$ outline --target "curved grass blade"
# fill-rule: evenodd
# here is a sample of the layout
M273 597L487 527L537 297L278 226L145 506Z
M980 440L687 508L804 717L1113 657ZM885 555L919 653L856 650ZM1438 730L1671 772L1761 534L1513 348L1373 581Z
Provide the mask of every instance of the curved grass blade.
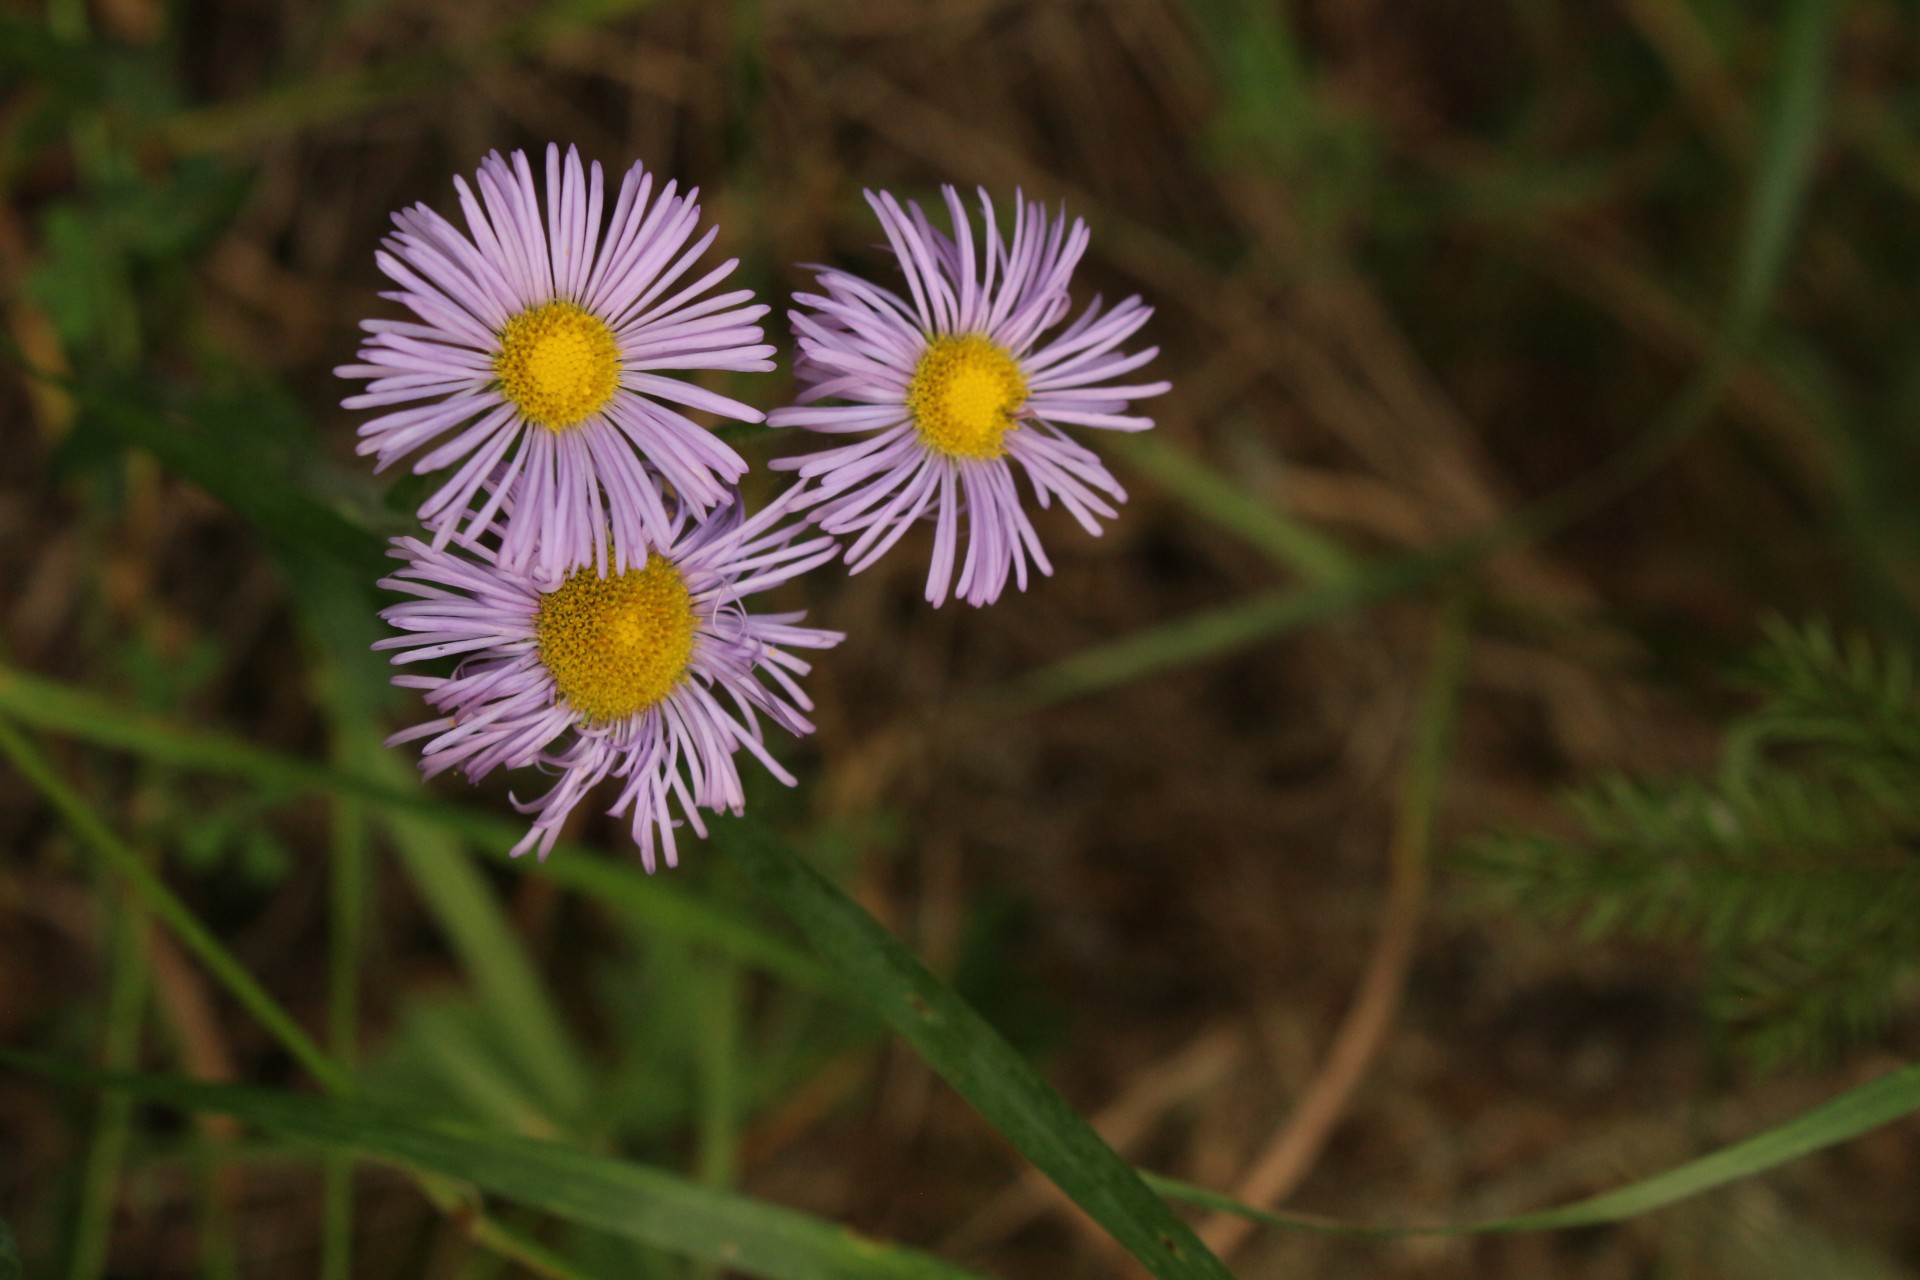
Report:
M461 84L461 78L493 63L541 50L558 39L615 21L647 6L647 0L550 0L518 18L451 48L392 59L365 69L319 74L273 86L239 100L192 107L159 123L153 133L173 150L190 153L242 145L354 117Z
M476 1221L469 1230L474 1242L505 1259L519 1263L534 1275L550 1280L596 1280L564 1257L545 1247L525 1233L492 1219L483 1218Z
M1165 623L1153 625L1048 664L988 696L990 700L1025 706L1049 705L1246 648L1420 588L1478 561L1476 550L1462 545L1431 553L1413 553L1345 576L1286 591L1265 592Z
M58 381L100 425L107 427L123 444L146 452L167 469L192 482L243 517L271 544L308 550L324 556L371 580L386 570L386 540L372 530L361 527L301 489L232 454L189 424L171 421L136 404L75 381Z
M296 1060L330 1092L345 1086L345 1078L323 1051L158 876L60 777L47 759L8 721L0 718L0 750L24 778L38 788L61 817L146 906Z
M460 960L503 1047L537 1091L543 1108L554 1118L572 1121L586 1103L589 1073L584 1054L519 932L510 924L483 871L469 855L466 840L414 815L382 815L394 850L437 927ZM380 713L392 699L391 667L372 646L385 634L370 585L311 555L287 556L288 575L303 584L296 607L313 648L336 750L348 752L349 768L395 790L414 784L413 770L398 754L381 748ZM335 804L361 802L336 796Z
M172 767L241 779L266 788L356 798L386 813L416 816L463 835L496 860L505 861L525 829L511 821L437 798L417 787L401 788L258 747L230 735L183 726L118 704L97 694L0 665L0 714L51 732L130 752ZM718 908L665 881L654 879L574 843L562 841L548 860L522 859L515 866L593 897L655 929L708 944L803 989L832 994L836 983L816 962L770 933L761 922Z
M1201 1187L1157 1175L1146 1175L1148 1183L1169 1199L1230 1213L1276 1227L1352 1236L1382 1237L1489 1234L1582 1227L1622 1221L1760 1173L1920 1112L1920 1064L1906 1066L1827 1101L1793 1119L1703 1157L1617 1189L1554 1208L1484 1222L1413 1227L1357 1225L1315 1215L1265 1212Z
M1787 265L1824 130L1835 11L1833 0L1799 0L1784 16L1782 50L1759 172L1748 198L1730 292L1706 360L1652 424L1596 469L1504 517L1433 550L1334 573L1339 559L1280 516L1261 520L1245 498L1197 463L1169 453L1136 455L1161 464L1161 478L1182 498L1318 580L1310 587L1283 593L1264 593L1135 632L1052 663L1017 682L1010 691L1017 702L1053 703L1238 650L1419 588L1447 575L1470 571L1500 551L1544 538L1592 514L1651 476L1709 420L1737 369L1754 345Z
M191 1110L227 1114L284 1137L414 1171L459 1180L506 1199L689 1258L774 1280L980 1280L977 1275L925 1253L866 1239L839 1225L759 1200L702 1186L688 1179L584 1150L531 1139L503 1136L385 1108L282 1091L203 1084L165 1077L94 1072L0 1050L0 1063L68 1084L121 1091L146 1101Z
M1167 1280L1229 1280L1228 1270L1150 1188L984 1019L933 975L858 904L805 863L768 829L743 818L714 823L712 840L737 861L763 892L799 925L818 954L1002 1134L1155 1275Z
M120 1193L131 1109L124 1098L103 1098L82 1164L79 1195L66 1271L68 1280L96 1280L106 1274L115 1205ZM111 1070L127 1070L137 1065L144 1011L148 997L146 923L133 891L116 886L110 893L106 1000L102 1020L102 1065Z
M1162 439L1157 432L1137 435L1115 434L1103 447L1202 516L1235 533L1273 559L1312 581L1325 582L1353 575L1358 561L1339 540L1291 517L1217 471L1196 456Z

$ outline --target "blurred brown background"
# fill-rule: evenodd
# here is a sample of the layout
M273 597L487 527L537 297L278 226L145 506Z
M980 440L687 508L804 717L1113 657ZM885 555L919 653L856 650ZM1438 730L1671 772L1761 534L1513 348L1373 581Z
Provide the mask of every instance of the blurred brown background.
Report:
M1228 0L783 0L530 7L479 0L223 3L8 4L6 14L103 54L93 112L51 134L38 123L66 90L53 61L5 90L0 259L12 339L30 360L90 383L231 398L236 423L325 497L378 512L329 368L351 358L359 318L387 313L371 254L391 210L418 200L451 211L451 179L490 149L572 142L616 172L633 159L698 186L746 280L777 306L817 260L888 274L861 188L929 198L943 180L1063 200L1095 236L1076 289L1152 300L1161 439L1361 558L1438 545L1594 471L1653 424L1714 342L1781 45L1776 13L1728 0L1233 3ZM1363 1221L1442 1221L1508 1213L1601 1190L1793 1113L1920 1050L1915 1020L1835 1065L1752 1074L1727 1054L1698 1012L1698 959L1678 949L1577 944L1566 929L1487 908L1444 851L1489 825L1562 823L1554 790L1595 773L1704 767L1736 693L1715 677L1769 611L1881 621L1910 591L1916 161L1913 8L1866 2L1844 10L1814 188L1768 332L1693 440L1651 478L1555 536L1504 553L1485 571L1442 794L1436 858L1403 998L1379 969L1389 852L1440 609L1431 590L1346 609L1215 657L1068 697L1044 672L1086 649L1303 580L1142 459L1115 461L1133 501L1099 541L1054 511L1039 520L1057 575L982 612L920 603L928 539L916 536L858 579L822 570L793 597L851 637L811 677L820 721L797 796L764 802L833 846L860 899L977 1003L1133 1161L1230 1192L1291 1132L1287 1205ZM0 617L7 661L317 757L329 737L287 579L243 519L142 455L108 468L57 389L0 377ZM740 1187L1005 1277L1127 1274L1121 1259L907 1050L821 1034L822 1055L744 1110L736 1159ZM1232 1255L1245 1277L1669 1278L1920 1275L1920 1136L1907 1124L1687 1206L1617 1227L1506 1238L1370 1242L1262 1230ZM89 1054L104 924L89 877L28 787L0 773L0 1042ZM317 1026L324 997L325 815L296 805L268 819L270 874L189 868L177 882L278 994ZM0 1094L0 1200L30 1253L52 1250L86 1109L10 1079ZM412 994L453 983L454 966L398 873L377 862L362 1043L379 1054ZM230 1191L237 1275L312 1275L319 1247L319 1180L309 1166L246 1164ZM131 1167L112 1222L111 1276L200 1275L194 1171L163 1160ZM590 993L615 931L543 884L507 873L492 882L588 1042L610 1035ZM361 1171L355 1276L465 1275L460 1235L396 1174ZM155 944L156 1044L186 1040L235 1079L284 1079L263 1038ZM63 754L132 820L171 830L129 765ZM1384 1000L1378 1037L1329 1079L1329 1046L1362 990ZM785 370L727 386L769 407L786 394ZM721 873L699 850L676 875L698 892ZM756 433L743 444L757 463L791 446ZM686 1132L666 1124L656 1150L685 1160ZM1062 697L982 712L1007 690ZM1294 1131L1306 1098L1326 1132Z

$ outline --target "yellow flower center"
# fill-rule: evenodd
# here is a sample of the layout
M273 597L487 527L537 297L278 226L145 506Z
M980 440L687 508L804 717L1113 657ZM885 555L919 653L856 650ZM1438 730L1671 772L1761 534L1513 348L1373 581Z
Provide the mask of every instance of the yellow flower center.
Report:
M1019 426L1015 416L1029 394L1019 367L1011 353L981 334L933 337L917 365L907 388L907 405L919 434L930 447L955 458L990 459L1005 455L1004 436Z
M656 554L642 567L602 579L591 566L574 571L557 590L542 595L534 623L538 655L553 677L558 691L590 724L605 724L636 715L660 701L678 685L691 661L696 625L691 596L677 568Z
M502 391L530 421L556 432L575 426L605 406L617 387L619 372L618 342L605 322L570 301L553 301L522 312L508 320L500 336L500 348L492 363Z

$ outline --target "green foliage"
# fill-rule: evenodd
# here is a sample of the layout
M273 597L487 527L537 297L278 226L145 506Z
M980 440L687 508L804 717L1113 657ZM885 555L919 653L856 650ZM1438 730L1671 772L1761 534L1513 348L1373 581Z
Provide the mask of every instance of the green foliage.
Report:
M913 957L871 915L796 856L784 842L751 819L731 819L714 824L714 842L750 876L758 889L796 922L814 948L872 1008L1003 1135L1153 1274L1165 1280L1210 1280L1230 1274L1188 1225L1173 1214L1142 1180L984 1019Z
M43 253L26 284L69 346L117 369L130 367L142 349L142 334L178 323L187 287L186 267L230 221L245 186L229 168L201 160L184 162L160 178L144 174L118 156L102 160L92 185L82 196L53 204L41 217Z
M1543 832L1509 832L1481 841L1466 855L1506 899L1547 915L1579 920L1589 936L1619 936L1691 945L1709 957L1707 1003L1761 1065L1820 1059L1872 1033L1920 980L1920 703L1911 654L1856 638L1843 643L1824 627L1773 625L1745 677L1763 701L1729 728L1723 762L1715 777L1650 780L1607 777L1581 788L1570 800L1579 831L1572 839Z
M1920 1066L1910 1065L1884 1075L1746 1139L1654 1175L1566 1205L1489 1221L1422 1228L1360 1227L1310 1215L1272 1213L1242 1205L1218 1193L1164 1177L1149 1177L1150 1184L1168 1199L1232 1213L1272 1225L1329 1233L1386 1236L1503 1233L1589 1226L1627 1220L1753 1176L1920 1111Z
M924 1253L872 1240L829 1222L761 1200L710 1189L675 1175L569 1146L510 1136L388 1108L279 1090L214 1086L157 1076L70 1071L0 1050L0 1061L66 1081L98 1085L139 1099L189 1110L225 1113L304 1145L349 1152L365 1159L464 1183L485 1192L684 1257L775 1280L977 1280L975 1274Z
M168 805L169 829L177 833L171 846L182 866L201 873L231 872L251 885L273 885L282 880L295 861L294 854L265 821L266 811L271 802L248 796L210 804L190 804L186 798L169 795L165 801Z
M1217 164L1267 175L1285 184L1308 230L1333 232L1364 216L1377 201L1377 174L1383 163L1384 146L1375 123L1327 92L1300 38L1288 6L1250 3L1245 0L1206 0L1193 6L1193 15L1213 61L1223 93L1211 136Z
M802 861L764 825L722 827L739 865L703 867L691 884L652 880L574 844L514 871L515 902L473 852L503 862L518 824L479 807L434 798L376 745L388 694L383 662L367 650L382 534L403 528L432 483L416 476L378 484L327 464L308 413L272 368L236 368L206 320L202 262L247 198L254 145L392 105L634 7L634 0L547 0L501 27L362 66L299 40L265 93L201 102L178 71L172 37L143 45L90 36L87 5L58 0L46 25L0 16L0 79L29 85L0 136L0 188L24 174L33 249L17 290L58 339L77 412L55 475L80 480L103 527L124 498L122 459L137 452L230 507L277 557L308 648L298 669L327 720L333 768L176 725L226 654L215 640L116 635L104 664L130 699L126 708L0 670L0 744L101 860L335 1099L264 1090L199 1090L139 1076L88 1077L131 1096L233 1114L334 1154L401 1165L486 1248L549 1276L577 1274L440 1181L454 1178L518 1204L505 1221L563 1235L597 1275L677 1275L676 1258L771 1275L958 1275L956 1268L724 1191L739 1134L847 1050L872 1046L880 1013L1016 1145L1160 1274L1219 1274L1219 1266L1027 1063L1063 1021L1008 962L1007 918L975 915L951 985L939 983L817 868L893 842L881 814L810 820L799 798L756 780L750 808L777 830L811 825ZM1802 1004L1855 1035L1872 1025L1912 974L1911 779L1914 702L1906 666L1826 642L1776 653L1767 709L1743 722L1720 782L1598 788L1589 815L1621 889L1610 928L1700 940L1738 959L1719 998L1730 1018L1788 1026ZM1298 593L1259 593L1071 656L1020 685L1039 702L1086 693L1339 618L1472 569L1492 548L1539 535L1639 480L1712 412L1783 271L1825 122L1826 5L1786 5L1779 109L1765 129L1717 358L1635 453L1561 502L1467 542L1372 564L1174 447L1127 440L1121 458L1157 486L1308 581ZM1246 270L1284 280L1363 243L1410 201L1394 120L1375 117L1314 55L1311 13L1244 0L1208 0L1194 9L1219 91L1207 136L1222 173L1284 191L1308 250L1286 252L1287 235L1253 236ZM299 828L282 810L296 793L330 801L336 949L325 1051L251 973L158 874L280 879ZM1920 1107L1920 1079L1909 1069L1706 1160L1564 1210L1460 1230L1563 1226L1621 1219L1853 1135ZM1626 164L1577 150L1551 110L1515 113L1516 161L1453 177L1454 203L1485 220L1610 205ZM395 991L390 1021L360 1061L357 985L388 968L354 917L374 855L395 855L453 963L449 989ZM769 93L759 17L736 12L725 120L731 226L765 219L752 120ZM14 722L134 753L141 786L123 837ZM737 901L753 883L795 920L829 963L813 962ZM102 1143L90 1239L105 1245L120 1148ZM621 928L631 947L551 956L536 943ZM351 1219L329 1211L327 1277L350 1273ZM533 933L517 915L552 885L566 926ZM1710 211L1712 173L1686 164L1688 200ZM1291 1226L1299 1221L1188 1193L1188 1201ZM764 451L767 429L736 424L721 437ZM19 1275L9 1232L0 1222L0 1280ZM209 1165L233 1161L237 1151L190 1135ZM680 1162L690 1137L697 1181L648 1167ZM125 1055L134 1061L143 1024L122 1011ZM1568 910L1592 907L1575 876L1561 890ZM369 5L353 0L326 18L344 23ZM1730 43L1747 26L1720 2ZM351 1206L352 1181L340 1177L328 1193ZM1668 126L1635 110L1632 133ZM135 1153L156 1136L135 1116Z

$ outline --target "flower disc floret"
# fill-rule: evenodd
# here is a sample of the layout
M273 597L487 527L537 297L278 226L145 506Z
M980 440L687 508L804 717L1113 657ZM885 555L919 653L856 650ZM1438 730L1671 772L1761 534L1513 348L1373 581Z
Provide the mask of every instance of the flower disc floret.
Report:
M657 554L642 567L603 579L590 568L576 571L556 590L541 596L534 624L538 655L553 678L558 693L590 724L606 724L635 715L663 700L683 679L693 655L696 619L689 590L677 568Z
M620 367L619 343L604 321L570 301L557 300L520 312L506 321L493 367L504 396L518 406L529 421L557 432L576 426L604 409L618 386Z
M928 445L949 457L982 460L1005 456L1005 435L1019 426L1017 415L1027 399L1027 387L1016 360L1002 347L981 334L966 334L932 339L918 361L907 389L907 406L919 435Z

